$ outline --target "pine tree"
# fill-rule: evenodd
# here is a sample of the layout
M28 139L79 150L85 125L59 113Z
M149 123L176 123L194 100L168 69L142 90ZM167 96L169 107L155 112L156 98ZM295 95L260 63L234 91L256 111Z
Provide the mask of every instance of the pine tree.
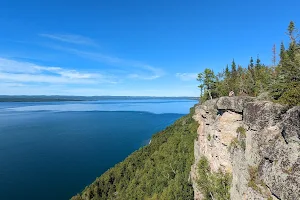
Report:
M295 27L295 25L293 21L290 21L289 25L287 30L288 30L287 34L290 38L291 43L292 42L295 42L296 41L296 37L295 34L297 31Z
M259 56L257 56L255 67L255 70L259 71L261 69L262 65L261 64L261 59L260 61Z
M198 86L200 89L200 100L203 96L203 91L204 87L203 80L203 73L199 73L198 76L197 81L201 82L200 83L200 85Z
M237 75L236 64L234 60L235 59L233 59L231 67L232 77L235 78L236 78Z
M293 21L291 21L288 27L288 36L290 37L290 41L288 50L287 51L287 55L284 55L283 67L282 71L283 75L286 80L287 83L291 81L291 82L295 82L300 81L300 72L299 74L300 66L300 46L296 43L296 39L298 36L298 31L295 27L295 25Z
M250 64L248 65L248 69L251 70L255 67L254 66L253 61L254 63L252 56L250 59Z
M238 91L237 86L237 75L236 64L234 60L234 58L231 65L231 74L230 87L233 92L234 90L234 92L236 95Z
M204 81L204 86L205 86L209 95L210 99L214 98L213 97L212 95L215 89L216 77L213 71L207 68L207 69L204 70L204 78L203 83Z
M238 84L239 94L242 95L243 95L247 93L246 91L246 87L245 76L244 71L241 65L238 65L237 71L238 77L237 86Z
M210 99L218 97L218 93L216 89L217 82L217 78L214 73L211 69L206 68L203 73L199 73L198 76L197 80L200 81L201 84L197 87L204 89L204 93L201 100L204 101L208 99Z
M280 64L276 70L277 72L276 81L272 88L272 93L273 98L281 103L289 105L300 105L300 59L300 45L296 43L296 39L298 36L298 32L293 21L289 23L287 35L289 36L290 40L289 47L286 51L282 42L281 46L280 55L281 61L280 59Z
M283 63L286 58L286 52L285 47L283 43L284 42L281 42L280 51L280 64L282 64L282 61Z
M276 53L276 44L274 44L272 50L272 63L274 68L276 64L276 56L277 58Z
M229 79L231 74L229 70L228 65L227 65L225 69L225 79Z

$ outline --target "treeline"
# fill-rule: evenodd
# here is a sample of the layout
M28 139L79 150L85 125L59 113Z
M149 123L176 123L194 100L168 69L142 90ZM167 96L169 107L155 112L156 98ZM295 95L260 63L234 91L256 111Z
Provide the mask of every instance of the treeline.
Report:
M299 33L293 21L291 21L286 32L290 40L287 49L282 41L280 48L280 61L276 65L276 48L274 44L273 49L273 60L272 58L273 66L264 66L258 56L255 60L251 57L248 65L246 68L236 64L234 60L232 62L230 68L227 64L225 70L216 74L210 69L205 69L204 72L198 74L198 80L200 83L199 87L201 92L200 94L201 102L206 100L223 96L228 96L231 91L233 91L235 95L257 96L262 94L264 98L268 98L279 103L289 105L289 106L300 105L300 50Z
M122 162L116 165L94 181L91 185L86 187L81 193L73 197L72 200L104 200L113 199L117 200L132 199L158 200L163 199L171 199L184 200L193 199L193 189L189 177L190 170L194 160L194 143L197 133L198 123L192 117L194 113L193 107L189 114L179 119L175 123L164 130L158 133L153 136L150 145L143 147L129 156Z

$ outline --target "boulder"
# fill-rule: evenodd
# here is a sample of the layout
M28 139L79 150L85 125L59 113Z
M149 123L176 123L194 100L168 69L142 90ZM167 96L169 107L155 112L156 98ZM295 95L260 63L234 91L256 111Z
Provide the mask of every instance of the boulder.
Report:
M283 106L279 104L274 103L267 101L259 101L255 102L251 102L246 104L245 105L243 116L243 119L246 125L247 124L251 129L256 130L260 130L265 128L269 126L272 126L281 119L281 115L286 111L286 107Z
M284 117L284 120L282 124L282 134L284 137L287 143L295 141L300 142L300 106L297 106L287 111L287 112Z
M235 112L242 113L244 109L246 103L251 102L255 100L256 99L252 97L242 96L236 96L234 97L220 97L217 102L217 108L220 110L230 110Z

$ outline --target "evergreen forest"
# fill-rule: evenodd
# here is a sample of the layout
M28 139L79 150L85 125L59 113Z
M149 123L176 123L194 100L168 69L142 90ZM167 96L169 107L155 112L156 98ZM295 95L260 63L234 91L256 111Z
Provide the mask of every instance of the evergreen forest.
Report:
M248 66L244 67L236 63L234 58L229 68L228 64L223 71L216 73L211 69L207 68L202 72L198 74L198 78L200 91L200 96L202 103L206 100L223 96L228 96L229 92L233 91L235 95L244 95L258 97L262 100L271 100L289 106L300 105L300 49L299 32L292 20L287 29L286 33L289 38L288 46L281 42L279 56L279 62L277 62L277 55L276 46L274 45L272 49L272 65L268 66L262 63L258 56L255 60L251 56Z

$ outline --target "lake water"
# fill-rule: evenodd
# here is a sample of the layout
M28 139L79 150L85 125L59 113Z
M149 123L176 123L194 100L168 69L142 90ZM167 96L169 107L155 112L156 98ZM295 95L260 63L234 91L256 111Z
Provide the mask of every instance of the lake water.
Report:
M68 199L83 189L109 168L121 161L131 153L149 142L151 135L163 129L188 112L190 108L197 102L193 100L175 100L152 99L148 100L115 100L79 102L7 103L0 103L0 200L18 200L22 199L35 200L58 200Z

